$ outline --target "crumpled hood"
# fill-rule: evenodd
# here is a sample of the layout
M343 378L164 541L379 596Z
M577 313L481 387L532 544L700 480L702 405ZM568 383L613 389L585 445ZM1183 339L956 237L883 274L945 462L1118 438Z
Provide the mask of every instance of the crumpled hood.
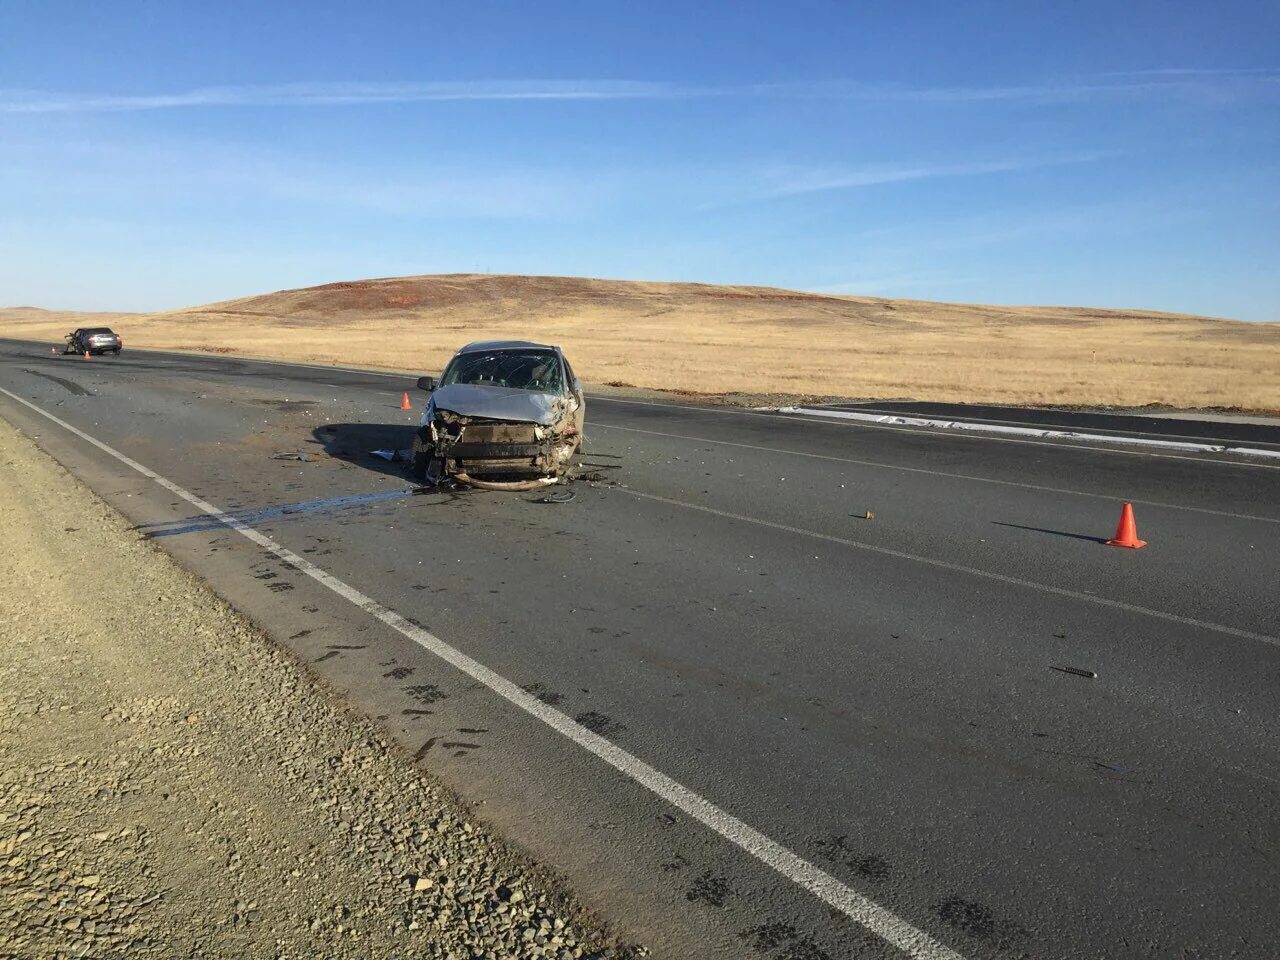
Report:
M452 384L435 389L424 419L424 426L430 418L434 409L447 410L463 416L533 423L548 426L555 424L563 414L563 399L556 395L489 385L469 384Z

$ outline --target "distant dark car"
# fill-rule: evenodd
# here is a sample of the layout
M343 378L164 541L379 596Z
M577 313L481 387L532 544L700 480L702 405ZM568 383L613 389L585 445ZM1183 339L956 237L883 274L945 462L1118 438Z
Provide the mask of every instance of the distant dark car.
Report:
M65 336L66 343L63 354L82 354L87 352L93 355L99 355L109 352L118 356L122 348L122 338L109 328L101 327L97 328L80 328Z

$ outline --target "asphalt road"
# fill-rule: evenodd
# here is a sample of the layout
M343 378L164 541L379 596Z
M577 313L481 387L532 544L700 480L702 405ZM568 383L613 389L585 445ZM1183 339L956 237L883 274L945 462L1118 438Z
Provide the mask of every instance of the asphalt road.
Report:
M853 424L615 398L589 399L586 462L603 480L575 485L571 503L537 503L538 494L412 494L399 466L368 456L375 447L404 447L420 413L396 409L413 378L236 360L127 351L116 359L51 356L48 345L0 341L0 387L166 478L358 591L365 609L4 392L0 412L301 657L514 841L560 872L624 933L662 957L1240 957L1275 958L1280 945L1280 470L1273 462ZM560 731L387 625L394 613L576 721ZM1133 501L1146 550L1105 547L1124 501ZM648 769L689 793L696 817L653 792ZM633 760L608 761L582 747L607 741ZM290 450L312 454L311 463L271 459Z

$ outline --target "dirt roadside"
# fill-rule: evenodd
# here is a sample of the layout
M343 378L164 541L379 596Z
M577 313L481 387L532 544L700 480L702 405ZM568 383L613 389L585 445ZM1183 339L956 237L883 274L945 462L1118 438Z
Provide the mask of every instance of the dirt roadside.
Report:
M0 881L0 957L247 957L618 958L644 955L642 950L618 945L556 883L478 825L455 799L426 779L371 723L349 711L290 657L4 421L0 420Z

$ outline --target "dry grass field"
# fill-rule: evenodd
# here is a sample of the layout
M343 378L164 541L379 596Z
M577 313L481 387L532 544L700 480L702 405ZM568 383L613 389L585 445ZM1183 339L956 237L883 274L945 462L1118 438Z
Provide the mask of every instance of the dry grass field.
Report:
M1280 324L1255 324L1185 315L1086 308L989 306L801 293L771 288L487 275L445 275L370 280L285 291L156 314L68 314L21 308L0 309L0 336L57 339L74 326L101 323L116 326L128 346L193 349L304 361L438 371L454 349L470 340L520 337L563 345L583 380L695 392L917 399L1022 404L1206 407L1280 411Z

